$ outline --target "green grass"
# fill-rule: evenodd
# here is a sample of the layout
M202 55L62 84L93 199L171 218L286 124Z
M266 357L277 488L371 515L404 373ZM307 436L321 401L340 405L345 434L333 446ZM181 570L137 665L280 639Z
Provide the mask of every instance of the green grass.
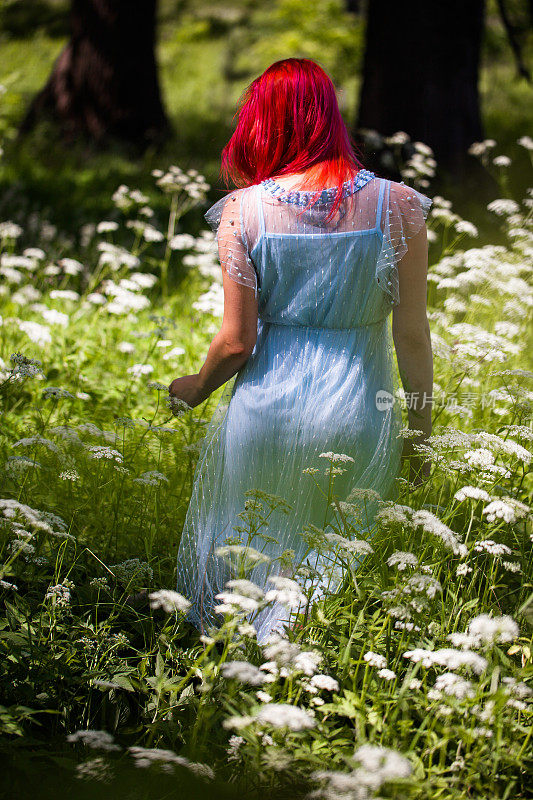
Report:
M296 649L321 653L320 671L337 682L337 688L308 692L310 676L292 666L291 676L255 687L222 674L227 661L245 660L257 667L274 657L248 637L236 635L232 617L204 644L180 615L150 608L133 595L175 586L176 552L202 439L222 389L196 409L171 418L163 389L174 377L198 371L221 319L193 308L195 299L221 278L205 278L196 256L187 267L179 250L165 263L164 243L140 244L125 225L128 216L113 206L111 195L121 182L147 193L155 227L166 232L170 201L155 187L151 169L173 163L200 170L212 185L209 197L180 217L177 229L198 236L206 228L201 214L215 198L220 150L230 134L235 102L255 71L239 56L240 76L225 80L223 67L240 40L228 36L225 3L212 12L198 3L181 30L176 27L176 4L162 5L159 56L163 93L176 133L163 151L135 160L123 148L98 154L80 145L69 152L51 145L45 128L21 146L14 141L15 127L29 100L44 82L62 43L59 11L32 35L4 36L0 79L9 89L1 99L0 128L6 153L0 167L0 221L12 219L24 228L19 240L4 242L1 254L20 255L25 247L42 247L46 256L30 269L19 265L20 279L6 271L0 291L0 499L21 501L40 515L54 513L53 534L21 510L0 527L0 579L18 588L0 585L0 752L6 765L0 786L22 797L94 796L97 791L121 797L301 797L315 787L314 770L335 770L352 777L354 749L365 743L390 748L410 761L411 775L380 787L379 796L409 800L489 798L526 800L530 770L531 706L524 687L532 677L531 513L510 522L484 515L485 502L454 497L465 484L527 505L532 492L531 451L532 386L531 273L527 252L531 245L531 210L522 202L519 221L511 225L484 208L477 195L450 185L444 195L464 219L480 224L480 238L456 233L453 216L431 216L429 311L434 351L436 392L457 396L460 407L436 407L436 436L451 428L471 437L465 447L450 447L435 439L431 480L418 489L408 484L406 465L400 475L398 504L433 512L466 546L466 555L452 552L430 528L380 518L371 541L373 550L346 579L339 592L316 605L300 631L288 634ZM502 43L495 37L481 82L487 132L513 160L508 187L499 184L499 195L525 200L530 160L514 141L532 127L527 87L514 83ZM146 308L117 315L86 302L88 283L130 277L128 268L99 274L97 243L106 239L139 256L138 270L156 276L154 288L135 294L149 298ZM449 634L465 631L472 618L485 613L515 620L519 634L474 648L488 663L482 674L447 665L423 666L404 656L409 650L450 648ZM254 693L260 688L275 702L301 709L316 725L299 731L253 723L231 728L231 717L253 717L267 704ZM130 745L170 751L215 769L215 783L195 777L194 764L177 765L173 773L135 767ZM260 30L265 11L258 7L240 34L249 35L258 72L275 55L279 17ZM41 308L21 299L20 291L38 290L38 303L67 315L66 325L50 324L51 342L40 347L20 326L25 320L47 325ZM432 597L416 589L409 613L414 629L395 627L398 599L384 593L402 591L415 576L440 582ZM67 741L68 734L87 729L108 731L119 749L112 753ZM304 37L287 32L296 50L315 53L322 11L312 2ZM448 670L471 682L472 698L435 693L435 682ZM353 117L359 76L339 78L347 120ZM492 452L496 469L492 477L467 461L480 446ZM11 359L15 353L41 361L42 376L25 376ZM78 259L84 268L79 276L45 271L65 256ZM119 230L83 242L82 227L115 220ZM403 571L386 562L394 551L412 551L420 563ZM350 539L356 534L349 520L337 517L328 497L333 529ZM381 656L395 677L381 675L364 659L369 650ZM93 459L91 446L116 448L120 457ZM472 280L447 289L442 279L460 277L473 265ZM135 364L150 364L152 373L136 378L128 370ZM52 289L76 290L80 299L53 298ZM163 299L159 279L168 265L170 293ZM483 549L490 540L507 549L502 558ZM70 600L58 604L56 586L70 587ZM500 251L474 254L487 243L504 245ZM508 235L510 226L528 230L523 240ZM509 691L510 677L522 687L523 699ZM163 357L172 345L185 351L171 360ZM274 499L258 496L265 516ZM298 13L297 4L286 2L283 14ZM242 739L228 758L232 734ZM132 354L119 348L124 340L136 346ZM334 68L336 43L326 53ZM357 60L360 44L356 42L349 57ZM86 773L85 781L75 776L78 764ZM147 481L144 472L163 474ZM58 226L49 234L47 219Z
M436 405L431 479L417 489L400 475L398 503L411 509L401 523L381 516L370 541L373 549L353 572L346 561L345 581L338 592L317 603L299 631L288 633L296 652L318 652L329 687L309 692L310 675L298 669L292 653L290 678L279 675L259 688L312 727L294 730L252 721L268 704L255 687L224 675L226 662L245 660L256 668L276 656L235 630L239 618L230 616L204 643L180 615L142 605L134 594L176 586L176 552L201 443L220 391L194 410L172 418L165 402L165 386L177 375L198 371L220 318L197 311L191 301L211 283L194 264L186 267L179 252L171 254L170 273L180 275L180 289L162 303L156 282L145 309L117 314L86 302L88 281L128 278L129 269L99 275L97 242L110 237L140 256L144 271L164 275L163 244L141 245L124 225L125 217L108 207L104 216L118 219L120 230L69 250L87 269L78 276L46 275L65 245L34 231L32 243L47 252L32 268L18 266L21 277L5 272L11 288L0 295L0 370L2 503L15 500L24 505L0 527L0 565L3 608L0 618L0 750L24 797L33 789L37 769L55 796L72 791L77 765L86 772L87 788L116 787L117 796L126 796L135 768L132 747L156 748L172 768L173 753L184 759L172 774L183 792L233 794L303 798L317 770L338 771L353 781L353 750L364 744L391 749L403 757L410 776L389 780L382 796L429 800L440 794L454 800L476 797L527 798L529 698L513 695L505 681L515 679L523 696L531 676L531 514L524 505L515 520L486 519L487 502L454 497L459 488L471 484L508 503L527 503L531 495L531 377L528 268L519 240L491 256L469 283L452 290L438 286L443 278L462 274L464 268L452 221L430 216L429 226L456 261L432 261L429 299L435 366L435 393L461 405ZM423 666L405 656L412 650L450 648L449 634L463 632L480 613L500 617L510 636L472 646L485 661L480 673L454 665ZM281 500L249 487L259 504L243 513L242 525L251 535ZM325 504L332 531L352 540L358 533L351 512L336 513L333 479ZM70 734L88 729L110 733L118 750L114 753L67 741ZM165 776L154 765L143 772L135 789L147 796L166 796ZM37 289L44 307L66 314L66 325L45 323L42 307L23 303L19 292ZM467 698L436 692L435 683L446 670L459 676ZM51 342L38 345L24 329L24 321L50 325ZM492 475L467 461L484 446L492 453L496 470ZM387 560L396 551L413 553L420 566L400 570ZM215 771L215 782L190 784L198 761ZM471 437L463 446L451 446L437 437L451 428ZM462 549L447 547L438 532L439 521L454 533ZM42 375L25 376L25 361L16 352L41 361ZM391 672L380 674L364 657L376 652ZM56 288L80 291L80 299L55 298L49 293ZM152 366L150 374L136 378L127 370L136 363ZM398 605L404 604L410 627L398 628ZM410 515L420 509L433 513L422 527ZM497 330L491 358L484 357L489 331ZM169 361L162 356L174 345L185 351ZM531 213L525 210L520 225L531 232ZM91 455L97 446L111 448L102 459ZM19 254L23 245L10 242L5 252ZM490 541L505 549L502 557L491 553ZM122 352L122 341L133 343L135 353ZM161 222L169 200L159 197ZM316 547L327 546L315 530Z
M43 86L65 37L52 34L61 18L61 4L55 14L55 28L46 25L25 36L3 33L0 81L8 86L9 93L2 99L2 121L6 158L0 169L0 217L9 218L35 210L46 214L72 236L86 220L103 215L111 193L122 181L146 190L150 185L150 171L156 162L160 166L175 163L200 170L212 185L222 189L218 181L221 150L231 135L237 100L248 83L275 59L290 55L322 56L321 61L334 77L346 121L351 124L355 117L364 30L355 18L341 16L335 3L326 7L314 2L303 16L300 4L288 0L268 12L253 4L246 18L246 4L197 4L186 14L171 2L161 5L157 53L163 97L175 134L158 156L150 152L142 159L117 146L106 153L95 153L81 145L67 151L60 145L49 148L55 134L46 128L32 136L24 146L10 141L32 97ZM531 90L523 80L517 80L498 23L489 16L490 32L479 83L486 136L496 138L504 152L517 161L511 193L523 195L527 184L527 163L515 140L532 128ZM468 192L444 174L439 174L431 192L440 192L451 198L458 211L483 228L483 215L470 196L478 193L473 185ZM202 223L199 214L194 226Z

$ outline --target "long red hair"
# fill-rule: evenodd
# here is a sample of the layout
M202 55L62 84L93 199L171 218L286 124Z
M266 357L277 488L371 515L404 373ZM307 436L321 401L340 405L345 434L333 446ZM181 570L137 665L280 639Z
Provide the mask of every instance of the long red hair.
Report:
M342 183L352 179L363 166L355 154L356 146L341 116L334 85L325 71L313 60L302 58L289 58L275 62L248 86L241 97L236 115L238 119L235 132L222 151L221 174L228 188L231 181L240 188L258 183L265 179L295 173L308 172L298 185L303 190L313 185L311 204L324 188L336 187L335 201L331 213L333 215L342 199Z

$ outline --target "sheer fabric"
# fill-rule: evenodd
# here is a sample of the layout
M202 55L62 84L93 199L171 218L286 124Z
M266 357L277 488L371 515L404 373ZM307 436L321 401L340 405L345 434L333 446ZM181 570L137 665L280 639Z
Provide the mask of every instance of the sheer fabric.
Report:
M327 190L307 209L310 193L287 191L271 180L229 193L212 206L204 216L217 234L221 266L233 280L253 289L258 303L258 333L255 348L242 369L227 383L206 432L195 473L193 488L178 552L177 589L193 602L188 619L202 631L221 624L221 617L214 609L227 580L234 576L226 558L216 554L217 547L237 539L268 556L270 563L258 563L247 577L265 590L272 588L267 579L272 575L296 576L305 589L305 566L314 586L313 600L337 586L342 574L301 535L308 524L331 532L335 513L325 505L329 482L327 452L346 456L334 483L334 496L352 503L353 536L370 538L378 499L394 496L402 446L400 408L393 399L398 386L390 325L390 312L399 302L398 264L407 250L407 241L424 226L432 199L402 183L382 179L362 169L354 182L345 184L343 201L333 219L328 221L333 194ZM243 518L247 490L258 489L285 500L289 511L264 505L266 520L251 537L244 529L250 522L250 505ZM278 603L251 617L260 643L288 619L288 610Z

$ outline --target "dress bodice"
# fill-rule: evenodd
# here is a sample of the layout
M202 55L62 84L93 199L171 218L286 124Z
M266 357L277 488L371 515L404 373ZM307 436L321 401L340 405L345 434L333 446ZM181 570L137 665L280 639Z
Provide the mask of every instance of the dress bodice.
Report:
M406 240L417 233L423 225L432 202L430 198L404 184L379 177L369 170L360 170L355 179L343 184L342 200L333 214L334 189L326 189L317 197L317 193L287 190L271 179L231 193L214 204L205 215L217 235L221 264L231 278L254 289L257 298L259 319L285 324L330 328L348 328L374 324L385 318L399 301L398 262L407 251Z
M258 312L261 319L280 323L329 328L350 328L378 321L389 313L383 293L375 283L372 273L381 245L382 233L380 222L384 182L378 190L378 206L374 214L373 224L362 227L344 215L336 230L316 226L317 220L301 221L295 216L289 231L271 230L277 226L272 218L272 207L261 189L256 192L258 231L250 251L250 256L259 277L260 291L258 302Z

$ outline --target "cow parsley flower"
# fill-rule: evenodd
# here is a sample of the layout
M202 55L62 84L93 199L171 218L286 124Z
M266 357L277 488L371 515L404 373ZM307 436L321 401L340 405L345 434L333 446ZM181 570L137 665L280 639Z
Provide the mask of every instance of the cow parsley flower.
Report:
M502 543L498 543L492 540L489 539L477 542L474 546L474 550L478 552L486 552L494 556L512 555L511 549L506 545Z
M490 501L491 497L487 491L478 487L467 485L455 492L454 499L460 502L467 499Z
M25 333L32 341L40 347L44 347L46 344L50 344L53 341L48 327L39 323L30 321L19 321L18 325L19 329Z
M471 682L452 672L445 672L437 677L433 689L428 692L428 699L439 699L444 695L453 696L459 699L463 699L475 696L475 691Z
M88 447L89 455L90 458L99 459L113 460L119 463L123 463L123 457L121 453L114 449L106 446L93 445Z
M294 670L303 672L306 676L312 676L316 671L322 660L321 654L317 651L303 651L294 657L292 666Z
M412 552L396 551L387 558L387 564L390 566L397 566L399 571L403 571L409 566L415 567L418 566L418 559Z
M355 460L354 458L346 454L340 453L328 452L319 453L319 457L328 459L330 462L335 464L338 463L354 462Z
M172 772L175 765L184 767L196 775L205 779L213 780L215 776L214 771L208 765L198 762L193 762L185 757L177 755L174 751L157 748L146 748L139 746L129 746L128 751L134 759L137 767L144 768L148 768L154 763L159 763L165 772Z
M93 749L101 749L107 751L116 751L121 749L119 745L115 744L113 736L108 732L101 730L88 729L84 730L79 729L75 733L67 735L67 741L71 743L79 742Z
M171 590L162 589L149 594L150 607L153 609L161 608L168 614L175 612L175 611L184 613L188 611L191 606L191 602L178 592Z
M264 592L258 585L246 579L230 579L225 584L225 586L244 596L250 597L258 601L264 600Z
M366 662L372 667L385 668L387 663L385 657L372 651L368 651L363 657Z
M386 668L385 668L378 670L378 676L390 681L396 678L396 673L393 671Z
M359 781L359 785L363 785L372 790L378 790L382 784L400 778L406 778L412 773L412 766L408 759L400 755L397 751L381 746L366 744L356 748L353 756L354 760L360 763L360 767L353 773L355 778Z
M78 292L71 290L62 290L56 289L50 291L50 296L52 299L56 299L73 302L76 302L81 298Z
M475 673L480 674L485 670L488 664L487 660L481 656L469 650L460 651L455 649L447 648L443 648L432 651L421 648L415 648L414 650L406 651L403 656L415 662L421 662L424 667L430 667L436 664L444 666L453 671L461 667L472 669Z
M63 584L59 584L49 587L45 596L45 600L51 600L53 605L59 607L67 607L70 603L70 590L73 586L72 582L66 580Z
M466 555L467 551L466 546L459 541L459 535L454 532L431 512L425 509L421 509L414 512L412 516L412 521L415 526L421 525L425 531L439 538L443 543L447 547L456 555Z
M315 719L308 714L305 710L293 705L280 703L270 703L263 706L256 715L256 719L261 723L270 725L275 728L282 728L286 727L293 731L300 731L315 727L316 723Z
M140 364L135 364L127 368L127 372L133 375L133 377L138 378L143 375L150 374L154 369L153 365L147 364L142 364L138 363Z
M154 470L155 471L151 471L143 472L139 478L134 479L134 482L147 485L158 486L163 482L169 483L169 479L162 473Z
M517 624L513 618L508 615L493 617L489 614L482 614L473 618L469 623L468 628L466 633L450 633L447 638L457 647L475 649L485 646L491 646L498 643L503 643L510 642L517 638L519 634L519 629Z
M258 686L264 684L267 677L263 671L251 664L245 661L228 661L221 665L220 671L225 678L238 680L243 683L247 683L254 686Z
M337 680L328 675L322 674L314 674L309 682L312 687L320 690L331 691L339 691L339 685Z
M486 516L488 521L491 522L501 519L507 523L514 524L517 520L526 516L530 511L530 507L511 497L505 497L493 500L489 505L484 508L482 513Z
M214 607L214 611L220 614L224 614L235 615L243 613L250 613L259 609L260 605L258 601L252 598L233 592L222 592L215 595L216 599L222 602Z
M273 583L276 588L266 592L265 597L266 602L277 602L287 606L292 609L297 609L301 604L305 603L307 599L296 582L286 577L271 575L268 579L270 583Z

